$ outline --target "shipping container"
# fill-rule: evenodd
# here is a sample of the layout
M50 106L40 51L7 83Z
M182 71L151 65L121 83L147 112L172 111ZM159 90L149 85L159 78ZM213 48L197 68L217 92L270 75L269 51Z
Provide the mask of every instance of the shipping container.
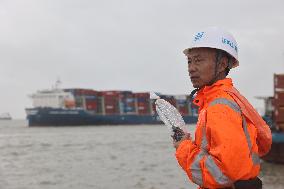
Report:
M150 103L150 99L148 98L136 98L137 102L140 103Z
M177 108L179 112L183 115L189 115L190 111L189 106L189 104L188 103L181 105L177 105Z
M119 94L119 99L120 113L123 114L136 114L137 112L136 106L136 102L135 95L131 92L133 91L121 91L120 96Z
M121 93L121 91L101 91L97 94L103 96L105 97L106 96L116 97L120 97L119 96Z
M84 92L86 96L97 96L98 92L94 90L88 89L90 90L87 90Z
M276 122L276 125L277 129L283 132L284 132L284 122Z
M133 98L123 98L125 99L120 99L119 103L120 105L120 113L123 114L135 114L137 113L136 104L136 100Z
M99 114L103 114L104 116L105 112L104 99L102 96L98 96L97 99L98 97L97 101L98 105L97 103L97 113Z
M190 114L189 113L189 107L188 105L189 103L186 95L177 95L173 97L176 99L176 107L178 111L179 111L182 116Z
M151 101L150 100L150 93L146 92L141 92L139 93L134 93L136 99L137 113L137 114L142 115L147 115L154 114L154 111L152 106L153 106Z
M118 111L114 109L105 109L105 114L108 115L119 115L120 114L119 111Z
M103 106L105 111L103 112L106 114L120 114L119 101L119 94L121 94L116 91L106 91L108 92L104 92L102 93L103 97L102 95L103 101Z
M85 102L83 97L81 96L75 96L75 106L79 108L85 108Z
M146 92L141 92L143 93L133 93L137 99L150 99L150 93Z
M81 96L87 100L96 100L97 98L97 96L89 95L85 95L87 96Z
M274 116L275 121L276 123L280 122L284 122L284 107L275 107Z
M273 102L275 107L279 107L284 106L284 91L275 91L274 97L274 101Z
M111 105L118 106L119 104L119 100L114 99L110 99L104 98L104 104L107 105Z
M151 110L150 101L146 102L137 102L137 113L141 115L150 114L151 114L152 111Z
M182 116L187 115L189 114L188 107L178 107L178 110Z
M136 114L137 112L135 104L130 104L132 105L128 104L123 104L125 103L120 102L120 113L123 114Z
M274 88L276 91L279 90L284 90L284 74L274 74Z
M67 89L71 91L70 92L72 91L73 95L76 96L85 96L87 95L92 96L97 95L98 92L94 90L90 89Z
M107 104L119 104L119 98L114 98L104 97L104 103Z
M280 92L282 91L278 92L276 92L274 96L276 100L279 100L284 101L284 91Z
M97 100L97 99L93 100L86 100L85 102L86 106L85 104L87 110L92 110L96 112L97 112L97 110L98 106L96 105L98 105Z
M138 111L142 111L145 112L146 111L150 111L148 109L150 108L148 106L140 105L138 107Z
M133 93L131 92L133 91L120 91L120 95L122 98L125 97L135 97Z

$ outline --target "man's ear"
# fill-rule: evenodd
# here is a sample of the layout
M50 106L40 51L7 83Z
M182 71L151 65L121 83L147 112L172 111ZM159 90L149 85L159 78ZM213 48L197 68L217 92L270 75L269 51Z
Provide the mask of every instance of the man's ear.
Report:
M218 68L218 72L220 73L225 71L228 66L228 61L229 61L227 57L222 57L219 62Z

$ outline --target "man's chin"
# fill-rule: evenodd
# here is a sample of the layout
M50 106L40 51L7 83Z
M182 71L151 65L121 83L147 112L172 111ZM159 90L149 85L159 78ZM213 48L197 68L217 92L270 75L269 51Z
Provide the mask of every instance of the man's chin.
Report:
M193 87L196 88L200 88L200 85L197 83L192 83Z

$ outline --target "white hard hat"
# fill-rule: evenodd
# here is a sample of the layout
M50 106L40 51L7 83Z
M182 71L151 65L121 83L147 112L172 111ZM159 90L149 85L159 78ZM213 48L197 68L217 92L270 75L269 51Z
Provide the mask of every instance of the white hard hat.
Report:
M203 47L219 49L224 51L231 55L234 59L232 67L236 67L239 65L238 56L238 48L237 43L233 36L228 32L216 27L211 27L203 30L195 34L191 44L190 47L184 50L183 53L187 55L190 49L197 48L203 48Z

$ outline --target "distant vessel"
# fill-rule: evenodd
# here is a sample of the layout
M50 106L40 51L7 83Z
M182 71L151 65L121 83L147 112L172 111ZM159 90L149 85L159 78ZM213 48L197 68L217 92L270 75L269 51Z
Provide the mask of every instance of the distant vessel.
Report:
M10 114L8 113L3 113L1 114L0 115L0 120L12 120L12 118Z
M274 96L272 97L258 97L259 99L263 99L265 103L265 114L263 117L264 119L270 127L272 132L272 144L271 149L269 153L263 157L264 160L276 163L280 163L284 164L284 74L274 74Z
M162 124L154 109L154 101L150 99L150 95L148 92L134 93L131 91L98 91L90 89L82 89L78 88L66 89L61 89L57 86L61 83L58 81L56 85L53 89L39 91L30 96L33 101L33 108L26 108L27 118L30 126L65 126L98 125L114 125L127 124L131 125L140 124ZM185 95L179 95L175 96L171 95L158 95L168 101L177 108L182 115L186 123L197 123L197 110L191 107L189 96Z

